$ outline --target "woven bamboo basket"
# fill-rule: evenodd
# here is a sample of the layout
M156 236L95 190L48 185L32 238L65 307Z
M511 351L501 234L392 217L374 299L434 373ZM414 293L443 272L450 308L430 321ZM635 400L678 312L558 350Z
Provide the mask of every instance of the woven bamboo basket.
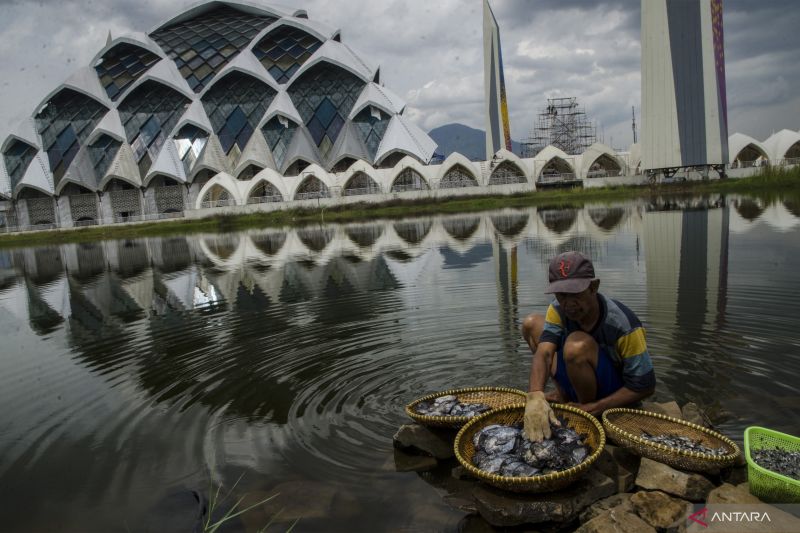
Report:
M566 425L584 436L584 442L590 449L590 454L581 464L566 470L545 475L526 477L507 477L482 471L473 465L472 460L475 453L473 437L480 429L492 424L511 425L523 423L525 404L519 404L503 407L483 414L471 420L459 431L454 442L455 454L460 464L474 476L489 484L498 488L515 492L527 492L534 493L549 492L561 489L573 483L585 473L601 453L605 445L605 434L601 424L593 416L575 407L559 404L550 404L556 415L567 421Z
M524 392L516 389L500 387L474 387L449 390L428 395L413 401L405 407L406 414L422 425L437 427L460 428L472 418L464 416L434 416L424 415L416 412L416 406L423 401L431 401L440 396L453 395L462 403L480 403L488 405L493 409L524 402L526 397Z
M605 411L602 417L604 427L610 439L621 446L637 454L682 470L702 472L713 472L732 465L741 453L737 445L722 434L689 422L660 414L633 409L617 408ZM718 456L680 449L663 444L649 441L641 436L644 431L652 435L668 434L687 437L709 448L725 448L726 454Z

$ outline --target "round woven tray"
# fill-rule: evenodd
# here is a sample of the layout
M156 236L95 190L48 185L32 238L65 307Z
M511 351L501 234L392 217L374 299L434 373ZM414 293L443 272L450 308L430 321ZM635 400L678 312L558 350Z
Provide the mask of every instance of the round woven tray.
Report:
M462 403L480 403L488 405L493 409L524 402L526 397L524 392L516 389L500 387L474 387L449 390L428 395L413 401L405 407L406 413L417 422L424 425L437 427L460 428L472 418L464 416L429 416L418 413L415 409L420 402L433 400L438 397L448 395L454 395Z
M512 425L523 423L525 404L504 407L481 415L471 420L459 431L454 442L455 454L460 464L474 476L495 487L515 492L548 492L561 489L571 484L584 474L601 453L605 445L605 434L599 421L586 412L571 406L559 404L550 404L557 416L567 420L567 426L584 436L584 442L590 449L590 454L581 464L566 470L545 475L526 477L507 477L485 472L474 466L472 461L475 451L472 437L481 429L492 424Z
M722 434L692 423L660 414L639 410L623 408L616 408L605 411L602 417L604 427L610 439L621 446L643 456L679 469L701 472L712 472L732 465L741 453L737 445ZM712 448L725 448L727 453L720 456L684 450L649 441L641 437L643 431L653 435L669 434L686 437L700 442L704 446Z

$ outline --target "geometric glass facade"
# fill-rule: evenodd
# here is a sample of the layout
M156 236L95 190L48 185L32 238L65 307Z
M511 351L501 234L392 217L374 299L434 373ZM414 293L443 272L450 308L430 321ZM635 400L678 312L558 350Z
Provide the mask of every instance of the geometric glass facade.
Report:
M323 158L327 158L348 116L365 85L363 81L344 69L325 63L319 63L304 73L289 88L289 93L293 102Z
M441 180L439 186L441 188L453 188L470 187L479 186L474 176L461 165L456 165L450 169Z
M167 137L189 105L190 100L173 89L149 79L128 95L119 107L119 112L126 134L127 140L130 144L134 154L134 159L139 164L140 174L143 179L163 146Z
M238 145L239 151L243 150L277 92L261 81L254 77L237 71L233 71L217 82L213 86L202 98L203 105L214 129L214 133L218 136L224 152L228 155L234 145Z
M208 140L209 134L205 131L191 124L187 124L175 135L174 140L180 158L183 163L186 174L189 175L194 164L199 157Z
M108 96L112 101L116 101L123 91L143 74L160 59L157 55L139 46L123 42L118 44L109 50L105 54L97 63L94 68Z
M107 111L107 108L92 98L71 89L65 88L60 91L46 103L44 108L35 116L36 129L41 136L44 148L48 155L49 164L56 186L61 179L83 143Z
M7 171L11 180L11 189L13 191L21 180L30 163L34 159L37 149L27 143L23 142L19 140L15 140L6 151L3 155Z
M374 108L374 114L369 107L365 107L353 120L354 125L356 126L367 149L370 159L374 159L387 128L391 118L381 111Z
M256 57L279 84L287 83L291 78L323 43L316 38L300 29L289 26L283 26L271 32L253 47L253 52Z
M194 92L198 93L209 84L218 71L234 58L260 31L277 20L273 17L242 12L227 6L222 6L201 14L189 20L179 22L157 30L150 35L175 63L179 71Z
M271 119L261 128L269 147L272 152L277 167L282 168L287 150L293 138L297 128L297 124L290 120L286 119L282 123L280 118L276 116Z
M89 155L95 171L95 175L98 179L102 179L120 148L122 143L106 134L101 134L95 142L88 146Z

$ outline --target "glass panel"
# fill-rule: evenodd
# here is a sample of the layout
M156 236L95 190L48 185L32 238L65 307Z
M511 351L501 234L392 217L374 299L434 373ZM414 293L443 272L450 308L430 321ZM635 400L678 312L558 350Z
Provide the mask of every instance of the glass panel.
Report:
M13 191L22 179L29 165L35 156L37 149L27 143L17 140L15 140L4 154L5 166L11 180L11 189Z
M198 94L210 82L218 71L224 66L262 30L277 20L275 17L245 13L226 5L221 6L201 14L189 20L183 21L155 31L150 35L173 60L180 58L188 62L189 70L181 72L193 90ZM189 58L193 55L190 51L197 54L190 62Z
M109 97L114 100L131 84L135 81L160 59L157 55L141 47L126 43L120 43L107 51L94 68L101 82Z
M283 26L275 30L263 38L253 49L254 54L277 82L282 84L288 82L292 76L309 57L321 46L322 42L300 29L287 26Z

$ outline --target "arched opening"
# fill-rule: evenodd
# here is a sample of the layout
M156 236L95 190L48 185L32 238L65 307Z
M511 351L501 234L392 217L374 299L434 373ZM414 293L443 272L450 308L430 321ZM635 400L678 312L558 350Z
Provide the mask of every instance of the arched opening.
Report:
M417 220L419 221L405 222L401 222L394 224L394 228L397 234L406 242L413 245L419 244L428 234L432 226L432 222L428 220Z
M284 173L284 176L291 177L300 175L310 164L309 162L301 159L298 159L289 166Z
M751 143L741 149L736 156L732 164L732 168L747 168L756 166L760 166L762 162L768 159L766 154L756 146Z
M529 217L527 214L519 213L521 214L511 214L492 216L491 219L493 225L498 233L507 237L512 238L520 234L524 229L528 223Z
M108 181L105 189L105 193L110 200L112 213L114 222L122 222L134 220L142 215L141 198L141 193L138 188L123 180L115 178Z
M175 179L162 175L156 175L150 182L148 188L151 192L156 213L161 214L175 214L182 213L185 208L184 194L185 190Z
M394 181L391 187L391 192L420 191L429 189L428 184L417 171L412 168L408 167L400 172Z
M71 218L74 226L84 226L97 224L98 212L98 196L90 190L74 183L68 183L61 191L61 196L67 196L69 204Z
M739 215L746 220L753 221L760 217L765 210L759 203L751 199L744 198L734 202L734 206Z
M252 236L251 239L258 250L269 256L272 256L279 252L286 240L286 233L280 232L276 232L274 233L270 233Z
M620 224L625 214L625 210L621 208L590 208L588 211L589 216L594 223L600 228L607 231L612 231Z
M295 200L303 200L325 198L330 198L330 192L328 188L321 180L311 174L310 176L306 177L299 187L295 196Z
M377 194L381 192L379 185L368 175L366 173L359 171L352 177L348 181L343 190L344 196L352 196L370 194Z
M320 252L325 249L325 248L332 239L334 234L334 230L329 228L302 228L297 231L298 237L302 243L306 245L309 249L315 252Z
M265 168L254 164L250 164L237 176L237 180L242 181L247 181L252 180L255 176L257 174Z
M575 175L573 169L565 160L559 157L555 157L548 161L542 170L538 181L544 183L553 182L575 180Z
M383 227L376 225L371 226L353 226L345 228L345 232L350 240L359 246L365 248L373 246L383 233Z
M240 235L230 233L226 234L221 234L203 239L209 250L218 257L223 260L230 258L239 246L240 240Z
M460 241L467 241L477 230L480 223L480 219L476 217L474 218L460 218L444 220L442 224L446 232L454 238Z
M392 153L385 157L377 167L382 169L393 168L407 155L401 151L397 151Z
M347 171L356 161L356 159L349 157L344 157L335 164L332 169L332 172L339 173Z
M213 208L234 205L235 202L233 197L227 189L218 184L215 184L208 189L203 197L201 204L201 207L206 208Z
M462 165L458 164L450 168L439 183L439 189L472 187L478 187L477 179L465 168Z
M247 200L247 204L253 204L277 202L283 202L283 197L279 190L271 182L263 181L252 190Z
M55 225L56 221L54 198L35 189L24 187L20 192L17 197L18 204L22 204L27 211L28 217L29 225L34 226L40 226L44 229Z
M791 165L796 164L800 164L800 140L791 146L784 155L784 164L789 164Z
M621 175L622 171L621 167L618 162L607 154L601 154L590 166L587 174L587 178L595 178L616 177Z
M489 185L522 184L526 183L526 179L523 171L514 163L507 161L502 161L492 173L489 181Z
M539 210L538 213L547 228L551 231L557 234L562 234L570 230L577 218L578 209L551 209L547 210Z

